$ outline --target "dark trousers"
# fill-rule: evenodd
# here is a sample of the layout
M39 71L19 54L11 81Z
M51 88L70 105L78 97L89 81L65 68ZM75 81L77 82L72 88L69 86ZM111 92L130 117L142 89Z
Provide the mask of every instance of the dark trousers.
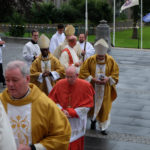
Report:
M1 81L4 85L5 83L5 79L3 73L3 67L1 62L0 65L0 83Z

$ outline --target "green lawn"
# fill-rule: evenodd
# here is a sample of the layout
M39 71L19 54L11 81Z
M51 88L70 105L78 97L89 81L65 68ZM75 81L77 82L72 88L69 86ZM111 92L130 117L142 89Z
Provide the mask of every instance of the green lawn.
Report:
M132 39L132 30L130 30L132 29L128 30L116 32L115 46L118 47L133 48L138 48L138 43L139 43L139 47L140 47L141 41L140 30L139 28L138 34L139 32L139 41L138 40L138 39ZM149 42L150 36L150 27L146 26L148 27L144 27L143 30L143 48L148 49L150 49L150 40ZM89 35L88 37L88 41L93 42L95 41L95 36L93 35ZM112 35L113 36L111 32L111 41L113 41Z
M134 39L130 38L132 37L132 29L131 29L129 30L128 30L116 32L115 46L118 47L133 48L138 48L138 47L140 48L141 41L140 38L141 38L140 33L140 28L138 32L139 34L139 41L138 39ZM143 48L148 49L150 49L150 43L149 38L150 40L150 26L147 26L143 28ZM94 43L95 41L95 35L88 35L88 41ZM24 37L31 37L31 33L25 33ZM46 33L46 34L50 39L52 35L50 33ZM113 33L111 33L111 43L113 43L112 40L113 42L113 37L112 39ZM9 36L9 33L5 33L6 36Z

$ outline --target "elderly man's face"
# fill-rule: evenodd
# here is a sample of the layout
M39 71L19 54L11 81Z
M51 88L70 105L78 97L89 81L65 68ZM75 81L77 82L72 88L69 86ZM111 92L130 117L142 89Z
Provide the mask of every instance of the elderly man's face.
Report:
M76 44L77 42L75 39L71 41L69 41L69 46L73 48Z
M23 97L26 93L28 89L28 84L30 80L30 77L28 76L24 77L18 68L14 69L6 70L5 74L6 84L8 89L8 93L14 98L19 98Z
M69 84L72 85L74 84L77 78L77 76L75 72L71 71L66 71L66 77Z
M41 52L43 57L47 57L49 52L49 49L45 48L46 49L41 49Z

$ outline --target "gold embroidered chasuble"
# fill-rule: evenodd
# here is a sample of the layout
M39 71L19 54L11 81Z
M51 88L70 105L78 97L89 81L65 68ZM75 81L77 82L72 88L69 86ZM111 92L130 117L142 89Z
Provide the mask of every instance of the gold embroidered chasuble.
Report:
M105 85L104 92L104 96L101 108L96 118L101 122L106 122L104 121L108 120L109 114L111 110L112 102L116 99L117 95L115 84L114 85L110 85L109 82ZM96 64L98 64L98 62L96 58L96 54L86 60L82 65L80 69L79 78L83 79L87 79L89 76L96 77ZM113 58L110 55L106 54L105 57L105 63L104 61L105 67L105 76L110 77L117 83L119 79L119 69L117 64ZM92 116L93 116L94 108L90 111L89 115ZM92 82L93 87L95 87L95 86Z
M43 82L42 83L38 81L39 75L44 72L43 71L41 64L41 61L45 62L50 61L49 63L50 65L50 70L48 71L55 71L59 74L60 78L60 79L65 77L65 73L64 68L60 63L58 59L53 56L53 55L49 53L47 58L43 58L41 54L32 64L30 70L30 82L36 84L42 91L46 93L46 95L50 94L48 92L47 85L45 79L46 78L43 78ZM50 80L50 81L53 87L55 85L56 81Z
M17 100L12 100L9 94L8 93L7 89L3 91L4 92L0 94L0 98L3 104L6 111L7 113L8 111L8 105L11 105L15 107L21 107L26 105L31 104L31 131L26 130L25 129L26 133L18 135L20 137L21 136L25 138L28 138L28 133L31 132L31 142L32 144L36 144L40 143L41 144L48 150L54 149L57 150L67 150L70 138L71 130L70 125L68 120L55 103L42 92L33 84L30 84L30 93L25 97L21 99ZM13 121L12 127L13 129L16 127L20 128L20 131L24 129L28 124L28 120L25 119L27 118L22 118L22 114L21 114L17 116L12 115L14 120L17 120L16 125ZM28 143L22 143L25 144L30 144ZM24 110L25 112L29 110Z

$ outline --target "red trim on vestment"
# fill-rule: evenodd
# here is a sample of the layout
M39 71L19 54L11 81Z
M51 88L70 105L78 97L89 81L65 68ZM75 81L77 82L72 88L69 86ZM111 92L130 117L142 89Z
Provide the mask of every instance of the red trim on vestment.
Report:
M78 139L73 142L70 143L69 146L68 150L84 150L84 136Z
M69 65L72 65L73 63L73 59L71 54L68 48L66 48L61 52L67 52L67 53L69 57Z

